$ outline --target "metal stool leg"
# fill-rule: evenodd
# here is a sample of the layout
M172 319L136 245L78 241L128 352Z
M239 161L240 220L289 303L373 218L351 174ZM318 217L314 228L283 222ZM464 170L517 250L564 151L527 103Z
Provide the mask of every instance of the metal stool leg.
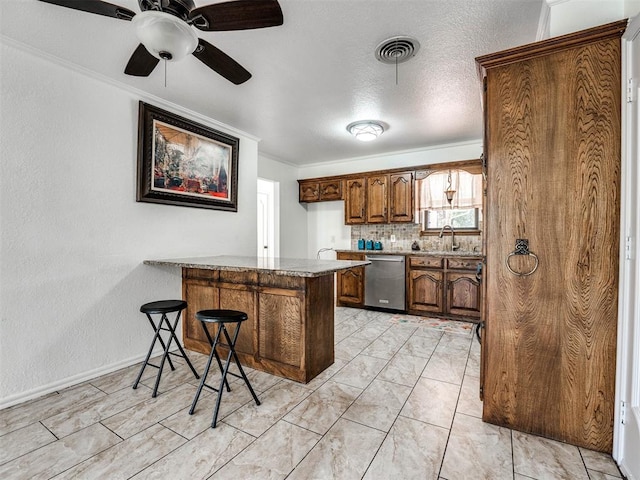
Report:
M222 375L223 367L220 358L215 348L214 349L214 344L217 345L220 332L220 326L218 329L215 342L211 337L205 322L200 322L204 330L215 357L219 367L220 371ZM228 381L224 383L226 383L227 391L230 392L231 390Z
M226 339L229 349L224 368L223 374L218 391L217 399L211 426L212 428L216 428L218 414L222 396L223 389L223 385L226 380L230 365L232 356L235 360L244 381L257 404L260 405L260 402L250 384L250 383L243 370L240 362L235 351L235 344L237 340L240 328L240 324L237 324L233 340L232 342L224 323L221 323L219 329L216 339L217 340L219 336L220 330L222 330Z
M219 329L214 340L212 347L212 349L209 356L203 373L195 396L190 409L188 413L191 415L193 414L203 388L206 384L206 379L208 375L211 364L213 359L216 355L215 350L215 345L217 344L220 333ZM210 338L208 331L207 332L207 336Z
M164 350L165 347L160 336L160 322L157 328L149 314L146 314L153 328L155 333L150 347L136 380L133 386L133 389L137 389L138 384L140 380L147 365L150 365L149 360L154 348L156 341L159 339Z
M232 345L231 352L232 353L237 366L245 383L249 390L257 405L261 404L252 387L246 375L239 359L237 355L235 350L235 346L239 332L240 324L238 324L235 333ZM225 327L224 333L228 342L231 342L227 331Z
M194 375L198 379L200 378L185 352L179 340L176 335L175 331L177 327L181 315L181 311L178 313L173 325L172 327L169 321L165 316L166 323L170 332L171 337L174 338L181 355L184 359ZM171 357L168 357L169 362Z

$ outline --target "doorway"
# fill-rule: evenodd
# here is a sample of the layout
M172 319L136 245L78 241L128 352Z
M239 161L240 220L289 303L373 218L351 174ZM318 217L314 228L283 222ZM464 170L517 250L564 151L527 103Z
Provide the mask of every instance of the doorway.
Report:
M276 258L279 254L279 240L277 232L279 231L278 224L277 212L279 188L278 182L258 178L257 183L257 254L258 258Z
M631 479L640 479L640 459L637 454L640 450L640 300L637 294L640 283L640 246L638 240L640 236L640 213L637 206L640 200L637 187L640 181L640 145L638 141L640 134L640 15L637 15L629 25L623 37L624 67L626 71L623 93L626 94L626 102L623 106L624 130L622 176L623 180L622 207L621 283L618 340L617 375L617 412L614 433L614 448L613 455L624 474Z

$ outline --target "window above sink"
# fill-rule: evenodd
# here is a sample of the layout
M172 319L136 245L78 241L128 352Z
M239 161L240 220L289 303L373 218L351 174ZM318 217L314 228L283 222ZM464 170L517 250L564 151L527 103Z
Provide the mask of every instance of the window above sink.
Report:
M468 171L461 169L452 168L444 170L425 171L416 181L416 219L421 223L421 235L428 235L439 234L444 226L451 226L457 234L479 235L481 230L483 191L482 174Z

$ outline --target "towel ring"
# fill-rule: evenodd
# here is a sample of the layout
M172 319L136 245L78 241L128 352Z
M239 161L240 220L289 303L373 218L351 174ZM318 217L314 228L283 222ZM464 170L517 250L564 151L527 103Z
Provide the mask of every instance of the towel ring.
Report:
M510 266L509 261L512 256L517 255L524 255L516 251L512 251L507 257L505 261L506 266L509 271L513 274L520 277L532 275L537 269L539 264L539 260L537 255L532 252L529 252L525 254L534 258L535 262L533 268L528 272L522 273L514 271Z

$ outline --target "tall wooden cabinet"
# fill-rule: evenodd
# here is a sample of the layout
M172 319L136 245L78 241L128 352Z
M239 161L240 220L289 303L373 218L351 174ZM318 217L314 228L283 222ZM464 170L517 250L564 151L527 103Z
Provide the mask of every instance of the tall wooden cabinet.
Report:
M483 420L604 452L611 452L614 410L619 240L621 119L621 36L626 26L626 20L475 59L485 72L485 116L486 199L485 222L485 326L482 338L482 366ZM528 239L528 248L522 241L516 249L516 239Z

